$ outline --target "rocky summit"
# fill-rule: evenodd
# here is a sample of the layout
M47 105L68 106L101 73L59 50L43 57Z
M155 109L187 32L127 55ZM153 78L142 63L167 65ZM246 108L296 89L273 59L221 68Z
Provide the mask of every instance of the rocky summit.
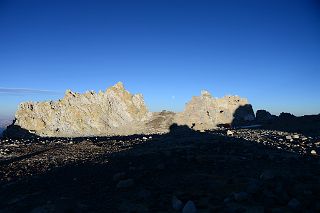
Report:
M175 120L177 124L183 125L187 125L191 128L198 130L208 130L221 124L237 124L242 123L248 121L253 121L255 117L252 107L245 98L241 98L237 96L226 96L222 98L216 98L212 97L208 91L202 91L200 96L196 96L192 98L190 102L187 103L184 111L176 114Z
M143 134L165 133L169 131L169 127L173 124L186 125L192 129L201 130L207 130L215 128L220 124L234 124L254 120L254 113L251 106L246 99L235 96L228 96L221 98L212 97L210 93L206 91L202 91L200 96L194 97L187 103L184 111L179 113L167 112L149 112L144 102L143 96L139 94L132 95L126 90L121 82L119 82L105 91L96 93L92 91L81 94L67 90L63 99L57 101L35 102L37 103L29 102L21 103L16 113L14 123L8 127L4 134L6 137L16 137L20 138L33 136L50 137L71 137L94 136L105 136Z
M142 131L144 129L140 126L151 116L146 107L143 98L141 94L132 95L124 89L123 84L120 82L103 92L96 93L92 91L81 94L67 90L63 99L56 101L58 102L51 101L35 103L29 102L21 103L16 113L14 125L10 126L5 134L11 136L24 136L24 134L19 134L21 129L26 130L30 133L40 136L59 137L72 137L100 135L115 135L134 134Z

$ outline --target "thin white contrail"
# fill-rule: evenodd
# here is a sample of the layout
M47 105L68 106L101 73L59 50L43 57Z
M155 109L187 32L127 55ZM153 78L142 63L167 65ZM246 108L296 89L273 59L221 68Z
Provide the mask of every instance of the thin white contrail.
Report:
M0 94L16 95L25 94L57 94L61 92L50 90L35 89L27 88L8 88L0 87Z

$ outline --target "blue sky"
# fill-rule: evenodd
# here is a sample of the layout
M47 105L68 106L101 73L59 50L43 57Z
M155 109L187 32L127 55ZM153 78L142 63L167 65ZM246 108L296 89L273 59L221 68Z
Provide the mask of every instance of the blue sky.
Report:
M200 90L207 89L216 97L232 94L247 97L255 109L266 109L276 114L285 111L297 114L320 114L320 2L315 0L235 1L222 0L218 1L167 1L163 0L145 1L65 1L1 0L0 8L0 117L13 115L19 103L23 101L37 101L62 98L66 89L82 92L89 90L103 90L121 80L131 93L142 93L150 110L157 111L164 109L181 111L191 96L200 94Z

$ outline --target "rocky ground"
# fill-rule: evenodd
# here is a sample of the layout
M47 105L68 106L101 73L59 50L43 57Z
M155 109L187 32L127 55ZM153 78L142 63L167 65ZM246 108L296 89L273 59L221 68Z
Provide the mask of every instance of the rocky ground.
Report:
M196 132L184 127L171 128L170 133L159 135L140 135L127 137L60 139L49 139L41 138L18 140L2 139L0 143L0 212L162 212L306 212L320 212L320 160L318 156L320 152L320 137L270 130L239 129L233 130L222 129L206 132Z

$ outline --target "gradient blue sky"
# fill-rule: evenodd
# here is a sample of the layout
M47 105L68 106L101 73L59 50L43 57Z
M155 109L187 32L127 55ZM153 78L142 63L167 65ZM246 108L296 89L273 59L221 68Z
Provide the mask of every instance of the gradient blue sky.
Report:
M142 93L150 110L157 111L164 109L181 111L191 96L199 94L201 89L208 89L215 97L221 97L227 94L235 94L249 98L255 110L263 108L277 114L283 111L291 112L297 115L320 113L320 2L315 0L237 1L222 0L218 1L167 1L163 0L145 1L69 1L0 0L0 116L13 115L19 102L33 100L60 99L68 88L78 92L89 90L103 90L121 80L131 93Z

